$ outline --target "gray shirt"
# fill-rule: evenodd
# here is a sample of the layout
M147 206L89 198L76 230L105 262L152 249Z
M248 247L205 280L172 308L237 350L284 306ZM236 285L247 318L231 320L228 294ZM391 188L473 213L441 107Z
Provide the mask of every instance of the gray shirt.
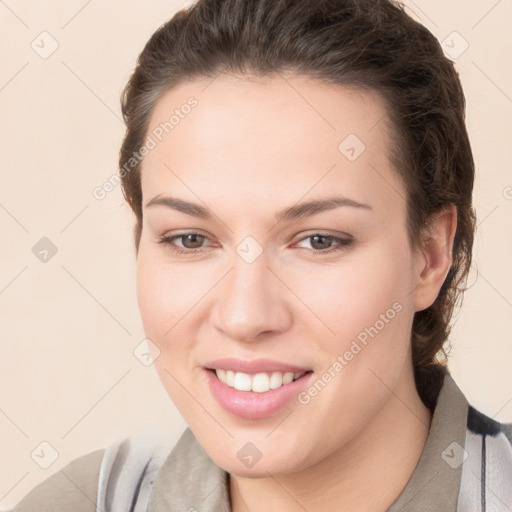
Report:
M79 457L35 487L16 505L12 512L208 512L231 512L229 493L229 474L213 462L188 427L173 448L165 449L160 445L127 439ZM512 512L512 424L501 424L482 414L470 405L450 374L446 373L437 401L426 443L419 461L407 484L387 512L411 511L436 512Z

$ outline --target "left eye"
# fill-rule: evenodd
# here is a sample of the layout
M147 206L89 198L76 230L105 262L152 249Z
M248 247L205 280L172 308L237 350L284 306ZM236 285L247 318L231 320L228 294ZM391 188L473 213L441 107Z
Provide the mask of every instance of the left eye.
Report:
M349 246L354 240L350 237L342 238L331 235L319 233L315 233L302 238L300 241L301 242L308 239L312 240L313 249L312 249L314 253L319 253L324 254L332 252L341 250L345 247ZM319 249L314 247L315 243L320 245ZM336 246L332 248L332 242L336 242ZM325 248L325 243L329 244L327 248Z

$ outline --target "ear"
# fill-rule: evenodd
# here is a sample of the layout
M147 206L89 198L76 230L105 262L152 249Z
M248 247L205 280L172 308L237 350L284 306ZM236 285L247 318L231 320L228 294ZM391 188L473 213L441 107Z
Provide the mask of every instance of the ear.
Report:
M434 216L423 239L422 247L417 252L415 258L415 282L414 297L415 311L420 311L429 307L436 299L450 269L452 262L453 243L457 225L457 210L455 205L451 204Z

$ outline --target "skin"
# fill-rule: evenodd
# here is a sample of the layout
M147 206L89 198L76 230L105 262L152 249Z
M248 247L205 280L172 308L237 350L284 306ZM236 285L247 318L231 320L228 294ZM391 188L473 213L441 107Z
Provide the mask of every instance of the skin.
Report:
M433 303L449 270L457 213L452 206L434 218L421 250L410 247L406 229L405 193L403 183L389 161L389 129L384 102L378 93L322 84L300 76L282 75L275 78L254 78L223 75L212 81L196 80L170 90L156 104L149 127L155 127L194 95L199 104L145 157L142 168L143 226L137 258L137 295L145 332L161 352L154 363L166 391L212 460L230 473L230 495L233 512L328 510L385 511L403 490L421 455L430 428L431 412L420 400L414 382L410 342L413 314ZM203 364L218 357L269 358L313 369L311 383L320 378L340 354L344 354L358 334L374 324L396 302L402 308L324 388L305 405L294 399L275 415L254 421L229 414L215 401L204 378ZM275 223L275 212L302 201L342 195L372 208L338 207L309 217ZM211 220L197 218L161 205L145 206L155 196L172 196L202 205L214 214ZM349 161L337 147L350 134L355 134L367 147L355 161ZM245 237L252 236L264 252L250 264L236 253L237 247ZM262 453L261 459L249 469L236 454L249 441ZM158 243L161 236L176 234L194 230L207 237L194 242L186 237L174 239L174 245ZM306 238L317 233L353 238L352 245L340 246L334 241ZM189 255L173 253L172 246L191 251L200 246L203 252ZM324 255L312 251L336 248L340 250Z

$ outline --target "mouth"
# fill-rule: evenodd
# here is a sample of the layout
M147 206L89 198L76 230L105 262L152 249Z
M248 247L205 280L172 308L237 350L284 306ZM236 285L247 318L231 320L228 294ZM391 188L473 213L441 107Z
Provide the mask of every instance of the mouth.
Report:
M289 384L312 372L311 370L306 370L294 372L273 371L265 372L259 372L253 374L220 368L207 368L207 370L214 374L218 380L227 386L236 390L257 393L264 393L280 388Z
M262 361L254 362L249 364L231 360L230 363L223 362L203 367L206 383L210 390L212 396L225 411L239 418L254 420L261 420L275 415L295 402L297 407L298 403L296 399L301 391L307 386L313 375L313 371L293 366L284 365L279 363L281 370L277 370L278 363L264 365ZM240 372L242 366L245 371Z

